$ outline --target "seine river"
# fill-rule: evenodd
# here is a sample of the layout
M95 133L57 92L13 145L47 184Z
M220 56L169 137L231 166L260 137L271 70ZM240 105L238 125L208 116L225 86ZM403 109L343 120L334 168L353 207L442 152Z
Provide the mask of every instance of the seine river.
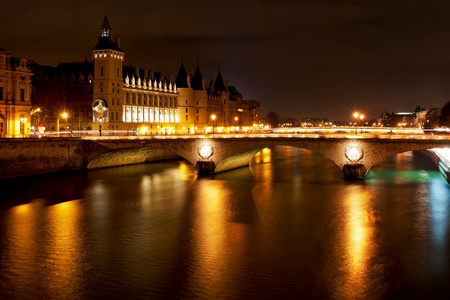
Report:
M450 292L450 186L427 159L411 152L397 155L373 166L365 181L345 181L339 169L330 161L309 151L287 147L280 147L258 153L249 167L209 177L197 177L194 168L185 161L177 160L94 171L84 174L10 180L0 183L0 299L133 299L149 298L172 299L186 298L219 299L447 299Z

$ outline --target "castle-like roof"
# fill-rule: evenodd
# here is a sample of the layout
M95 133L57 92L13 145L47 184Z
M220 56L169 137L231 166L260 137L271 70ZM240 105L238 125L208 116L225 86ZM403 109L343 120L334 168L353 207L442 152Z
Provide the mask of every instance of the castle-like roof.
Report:
M203 84L203 79L200 71L198 65L195 71L194 75L192 79L191 88L192 86L193 90L202 90L204 89Z
M99 40L99 41L95 47L91 50L112 50L124 53L124 51L120 48L112 41L110 37L101 37Z
M118 45L114 43L111 39L111 28L109 24L109 22L106 15L105 16L101 29L101 34L99 40L97 44L92 50L112 50L124 53L124 51L118 47Z
M175 82L177 86L177 88L186 88L188 87L187 78L187 73L185 68L183 62L182 62L177 76Z
M217 77L214 84L214 89L217 93L217 91L222 91L220 92L226 91L226 87L223 80L220 70L219 71Z

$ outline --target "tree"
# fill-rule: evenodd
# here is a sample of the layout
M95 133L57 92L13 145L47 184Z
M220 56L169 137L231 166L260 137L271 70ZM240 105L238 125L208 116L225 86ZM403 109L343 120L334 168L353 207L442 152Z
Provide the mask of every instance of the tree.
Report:
M450 101L443 106L439 120L439 125L441 126L450 127Z
M277 113L273 111L270 111L266 116L266 123L270 125L273 128L277 128L279 125L279 117Z

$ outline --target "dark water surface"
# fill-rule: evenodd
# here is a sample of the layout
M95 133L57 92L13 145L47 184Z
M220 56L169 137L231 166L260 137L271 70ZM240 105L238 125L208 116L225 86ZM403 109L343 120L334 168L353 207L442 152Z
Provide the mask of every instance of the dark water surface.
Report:
M94 171L81 175L10 180L0 183L0 299L130 299L135 298L278 299L447 299L450 294L450 253L449 216L450 187L427 159L409 152L392 157L373 167L365 181L344 181L339 169L330 161L309 151L287 147L279 147L256 154L251 166L209 177L197 177L194 168L184 161L171 161Z

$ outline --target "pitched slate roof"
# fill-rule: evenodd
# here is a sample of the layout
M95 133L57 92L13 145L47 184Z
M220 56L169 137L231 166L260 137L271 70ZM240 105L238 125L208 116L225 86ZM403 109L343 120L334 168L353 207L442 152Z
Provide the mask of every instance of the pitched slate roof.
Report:
M222 76L219 69L219 71L217 77L214 84L214 90L217 91L226 91L226 87L223 80Z
M194 75L192 79L192 83L191 86L193 89L194 90L202 90L204 89L203 84L203 79L200 71L198 66L198 64L194 74Z
M177 86L177 88L186 88L188 87L187 80L187 73L185 68L183 62L182 62L177 76L175 82Z

